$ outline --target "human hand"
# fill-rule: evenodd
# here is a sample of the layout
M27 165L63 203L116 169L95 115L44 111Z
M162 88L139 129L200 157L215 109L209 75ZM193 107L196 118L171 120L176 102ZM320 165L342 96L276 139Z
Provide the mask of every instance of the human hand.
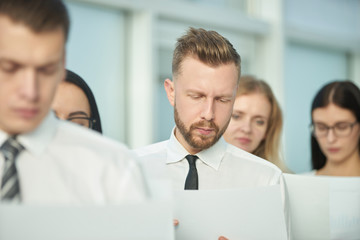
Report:
M227 237L221 236L217 239L220 240L230 240L226 238Z
M174 219L173 222L174 227L178 226L179 225L179 221L176 219ZM220 240L230 240L226 238L227 237L221 236L217 239Z

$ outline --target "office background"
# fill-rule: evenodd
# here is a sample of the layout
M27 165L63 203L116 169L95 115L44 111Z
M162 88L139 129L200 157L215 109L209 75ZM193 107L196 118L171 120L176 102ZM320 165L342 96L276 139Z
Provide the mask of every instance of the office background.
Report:
M139 147L168 138L174 125L172 108L168 102L163 87L164 78L171 78L171 64L172 52L177 38L186 32L189 26L215 30L229 39L241 55L242 61L242 74L253 74L269 83L280 103L284 117L283 148L285 163L296 173L310 170L310 104L316 92L323 84L336 79L350 79L360 86L360 0L173 0L67 0L72 23L69 41L67 45L67 67L81 75L89 84L95 94L102 120L105 135L122 142L132 148Z

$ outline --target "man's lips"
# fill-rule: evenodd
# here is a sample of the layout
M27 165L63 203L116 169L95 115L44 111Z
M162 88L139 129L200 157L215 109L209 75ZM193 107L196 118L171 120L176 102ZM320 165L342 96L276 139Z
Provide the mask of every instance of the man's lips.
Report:
M197 131L203 135L209 135L214 132L214 129L210 128L199 128L199 127L195 129L199 130Z
M21 117L21 118L30 119L36 116L39 112L39 110L38 109L28 108L16 108L14 111L17 115Z

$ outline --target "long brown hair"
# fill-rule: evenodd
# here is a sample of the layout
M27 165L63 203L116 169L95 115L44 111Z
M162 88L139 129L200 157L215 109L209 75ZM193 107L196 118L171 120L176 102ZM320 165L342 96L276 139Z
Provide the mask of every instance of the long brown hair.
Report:
M237 97L243 95L255 93L263 94L268 100L271 106L271 110L268 124L266 132L266 138L260 142L259 146L253 151L253 154L260 157L265 159L271 162L280 168L283 172L290 172L282 160L282 156L280 147L280 143L283 123L282 112L280 107L269 85L265 81L257 79L253 76L248 75L246 76L241 76L239 86L237 93Z

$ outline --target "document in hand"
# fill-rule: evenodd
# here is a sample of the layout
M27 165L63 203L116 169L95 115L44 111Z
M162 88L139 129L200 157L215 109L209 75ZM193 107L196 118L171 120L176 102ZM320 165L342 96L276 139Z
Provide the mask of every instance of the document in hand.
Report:
M304 176L292 174L284 174L285 184L286 184L289 202L290 212L291 232L292 240L330 239L329 218L329 190L327 181L322 178Z
M152 200L148 200L141 203L130 203L115 205L106 205L102 206L96 205L75 206L53 205L18 205L0 204L0 240L67 240L117 240L121 239L132 240L174 240L174 234L172 204L171 199L166 196L161 189L158 189ZM152 186L152 191L156 188Z
M152 239L156 240L161 239L166 240L173 239L172 213L170 202L150 202L141 204L110 206L43 206L15 205L0 205L0 240L65 240L77 240L81 239L92 240L108 240L131 239L137 240Z
M284 174L284 177L288 191L291 223L291 227L292 239L310 239L360 239L360 177L333 177L311 176Z
M276 239L278 240L287 239L287 235L284 216L284 212L281 197L280 186L274 186L232 190L222 190L176 191L174 199L174 218L179 220L179 224L175 230L176 240L202 239L216 239L221 235L231 239Z
M329 203L330 210L329 214L330 218L330 239L360 239L360 177L326 177L329 181L330 186Z

